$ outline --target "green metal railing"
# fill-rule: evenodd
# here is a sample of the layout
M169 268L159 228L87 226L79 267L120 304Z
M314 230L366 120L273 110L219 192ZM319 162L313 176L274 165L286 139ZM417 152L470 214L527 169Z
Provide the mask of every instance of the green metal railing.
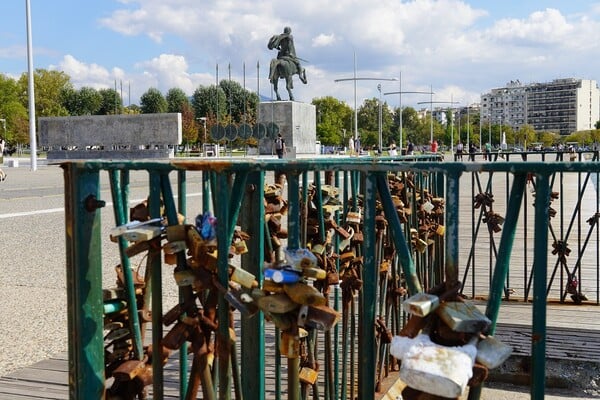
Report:
M279 350L279 330L270 331L262 315L249 318L240 313L233 313L222 292L218 297L214 360L211 371L205 354L194 353L190 375L187 343L179 350L179 397L188 398L201 386L204 398L280 399L285 392L288 399L306 398L309 388L318 399L373 399L383 375L392 374L387 345L376 328L379 319L397 335L404 321L398 296L402 288L413 294L443 283L450 289L463 279L461 268L468 263L461 256L461 228L465 221L461 213L460 184L466 177L481 173L511 176L507 181L507 206L490 280L486 313L493 323L488 334L493 334L505 291L512 251L528 179L535 177L533 276L532 367L531 398L544 398L545 367L546 309L551 189L552 177L563 173L600 174L599 162L515 162L473 163L441 162L426 156L418 159L354 158L278 160L232 160L152 162L111 162L93 161L64 163L67 255L70 399L104 398L106 387L103 291L102 284L102 244L109 239L102 236L100 210L108 199L100 199L100 175L105 170L109 176L116 226L128 223L129 174L133 171L148 171L148 206L150 218L166 217L169 226L179 225L178 213L191 217L186 199L188 177L201 173L203 197L195 215L211 209L218 221L216 229L218 252L215 283L226 289L229 283L230 246L237 224L250 235L247 254L241 255L240 266L262 282L265 254L270 248L265 217L264 190L269 176L284 173L287 179L287 249L306 248L306 207L311 201L322 211L321 185L324 181L340 188L342 208L334 217L343 226L350 211L362 210L364 241L353 246L357 257L362 257L358 275L362 284L358 295L345 299L336 285L329 294L330 306L341 312L341 324L324 334L311 332L306 342L309 349L317 343L326 351L317 385L299 384L300 359L289 357L287 366L281 365ZM160 249L149 247L146 268L144 302L136 296L135 277L129 262L128 243L117 238L126 296L125 304L131 347L128 358L139 361L148 356L145 325L152 324L151 348L160 350L163 337L163 275ZM429 229L440 233L427 235L424 250L419 250L411 229L419 228L425 198L443 199L443 215L427 222ZM161 399L166 389L162 357L152 356L152 398ZM412 209L403 219L391 190L390 176L399 177ZM179 288L180 305L196 301L190 285ZM175 272L190 269L185 252L177 252ZM232 346L230 327L235 327L240 339ZM480 387L471 388L469 398L479 398ZM382 275L382 262L390 260L390 271ZM309 186L316 186L316 197L307 199ZM282 388L282 371L287 370L287 388ZM319 210L318 223L323 234L323 212ZM274 377L269 373L268 362L275 363ZM386 254L385 241L394 252ZM338 238L333 240L334 251L338 250ZM275 341L275 351L266 343ZM178 184L170 182L174 174Z

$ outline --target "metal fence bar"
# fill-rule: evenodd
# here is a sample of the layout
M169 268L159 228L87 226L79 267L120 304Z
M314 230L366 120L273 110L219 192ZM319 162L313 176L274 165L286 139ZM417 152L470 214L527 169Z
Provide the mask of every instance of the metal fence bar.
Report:
M537 185L536 190L535 220L534 257L533 275L534 275L533 301L532 344L531 350L532 358L532 381L531 392L533 400L543 400L544 396L545 378L546 323L546 293L547 271L547 250L550 196L549 179L549 174L539 173L536 176Z
M96 210L104 205L100 203L99 176L98 170L86 170L74 164L63 165L65 185L65 225L67 266L67 281L69 360L69 395L70 399L102 398L105 389L104 366L104 343L102 334L103 318L103 298L102 287L98 283L102 281L100 213Z

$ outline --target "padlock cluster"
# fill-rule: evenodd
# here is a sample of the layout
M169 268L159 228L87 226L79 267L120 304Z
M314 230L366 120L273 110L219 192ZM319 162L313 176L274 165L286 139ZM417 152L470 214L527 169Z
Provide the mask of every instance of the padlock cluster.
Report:
M443 224L445 209L443 198L434 196L427 189L415 190L414 177L413 173L408 173L401 176L393 174L388 174L388 183L390 190L392 200L395 206L401 223L411 223L410 234L411 247L420 253L423 253L436 242L436 236L443 236L445 232L445 227ZM415 204L415 220L411 221L413 214L413 207L410 206L414 200ZM410 196L413 194L414 198Z
M512 353L513 349L487 334L492 322L473 304L464 300L458 294L460 282L448 289L444 283L436 286L427 293L418 293L403 301L403 307L411 316L401 331L399 336L394 336L389 352L400 361L400 378L407 386L402 393L404 399L418 399L425 393L443 398L457 399L462 396L467 386L475 386L480 384L487 378L489 370L499 367Z
M103 290L104 322L104 345L105 374L108 386L106 395L108 399L143 399L146 395L146 388L152 384L152 360L155 352L151 345L143 347L143 357L139 359L135 357L134 338L130 329L131 323L127 307L128 298L125 281L125 272L122 265L117 265L115 269L117 277L116 287ZM161 254L161 242L165 235L167 222L166 217L150 218L146 200L130 209L130 222L112 229L109 237L114 243L121 239L131 244L124 249L129 258L145 253ZM131 269L136 304L139 318L142 324L149 323L152 319L149 302L146 298L147 276L140 274L139 267ZM165 365L170 353L169 348L163 347L160 352L161 361ZM141 328L140 339L143 343L145 330ZM178 215L178 222L183 223L183 216Z
M197 216L194 224L187 224L180 214L176 225L168 224L165 217L150 219L146 201L130 210L130 223L113 228L110 239L130 242L125 251L129 257L143 253L164 258L165 264L174 266L173 277L182 294L180 303L162 315L162 323L168 330L162 340L162 359L165 364L170 351L180 349L187 342L194 357L193 368L210 368L216 349L217 311L220 295L229 303L228 312L239 311L243 317L253 317L259 310L281 331L280 354L288 358L300 360L300 381L308 385L315 385L319 371L317 358L308 341L313 331L329 331L343 315L329 306L330 291L333 286L341 289L344 316L351 313L351 305L363 287L363 196L348 201L346 210L339 198L339 189L332 185L310 185L307 189L306 203L300 204L302 227L306 240L304 247L297 249L285 245L288 234L285 221L288 205L282 193L283 186L277 183L264 185L264 202L266 234L270 239L265 247L263 275L260 280L236 264L234 257L248 252L247 242L251 237L239 228L235 228L229 250L228 282L224 285L218 278L218 259L215 217L209 212ZM120 311L107 314L106 324L107 332L106 375L116 382L109 392L115 398L143 397L147 385L151 384L151 347L144 347L144 358L140 360L133 356L132 336L127 318L123 271L118 267L118 295L107 296L106 300L114 300ZM444 200L431 195L426 189L415 189L411 172L399 176L389 173L388 180L393 202L401 222L411 225L412 251L423 252L444 234ZM377 240L383 251L378 255L380 282L385 282L385 301L395 309L406 295L406 282L394 263L396 255L381 202L377 198L375 222ZM143 323L151 321L149 298L146 294L147 276L142 276L134 269L133 274L137 303ZM392 333L380 314L374 327L379 342L386 346L392 341ZM198 390L198 385L190 385L190 390ZM230 329L231 341L236 334Z
M487 224L488 230L490 232L497 233L501 231L501 226L504 222L504 218L499 214L493 211L493 207L494 197L492 193L488 192L479 192L474 198L474 209L482 208L483 219L482 217L482 222Z

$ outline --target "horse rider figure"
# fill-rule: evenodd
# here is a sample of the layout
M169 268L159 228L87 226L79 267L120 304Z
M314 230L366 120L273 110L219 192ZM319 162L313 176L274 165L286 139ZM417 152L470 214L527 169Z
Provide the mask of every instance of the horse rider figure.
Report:
M268 43L268 47L270 50L274 49L278 50L277 58L271 61L269 78L272 83L276 76L276 66L283 61L288 61L297 68L291 75L297 73L304 84L308 83L307 82L305 70L300 63L300 59L297 57L293 38L290 27L285 27L282 34L272 36Z

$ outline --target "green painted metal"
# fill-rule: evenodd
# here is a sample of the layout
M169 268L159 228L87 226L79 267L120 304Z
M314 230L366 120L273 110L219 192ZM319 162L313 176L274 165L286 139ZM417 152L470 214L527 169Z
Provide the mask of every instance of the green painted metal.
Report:
M217 277L221 286L227 289L229 278L229 268L228 257L230 240L226 241L231 230L229 225L230 221L229 217L231 192L229 184L229 175L225 172L219 172L216 176L216 182L219 189L216 194L217 200L215 204L215 215L218 221L216 229L217 233L217 247L218 251L217 272ZM229 328L230 324L229 305L223 296L219 296L218 319L219 323L217 334L217 346L219 346L218 383L218 398L222 400L229 400L231 387L231 346Z
M120 257L127 297L128 308L127 309L130 325L130 331L132 332L135 357L140 361L143 357L143 351L140 322L133 279L134 280L129 257L124 253L128 245L124 237L118 236L118 242L120 253ZM125 211L126 205L125 201L127 197L127 189L123 189L121 185L121 177L127 173L124 170L120 176L117 170L110 171L111 191L114 205L113 209L117 227L128 222L127 215ZM129 178L126 178L126 184Z
M546 293L547 271L547 248L550 195L548 174L538 173L536 177L537 184L536 193L535 218L534 257L534 273L532 339L531 353L532 363L532 376L531 395L533 400L540 400L544 399L545 375L546 326Z
M243 396L244 400L265 400L265 326L263 313L260 311L252 318L241 319L241 364L245 367L241 377ZM242 226L247 227L247 232L250 236L249 253L242 255L242 264L243 268L254 275L261 285L263 272L262 265L265 246L264 224L259 222L257 216L264 215L264 188L265 180L264 173L255 172L249 175L248 180L250 187L243 201L240 219Z
M375 390L376 341L374 328L376 317L377 291L379 267L376 262L375 253L376 243L375 224L377 189L377 173L367 173L365 179L365 190L363 195L364 221L364 235L363 252L364 258L362 300L359 310L359 316L361 320L359 325L358 350L359 357L358 370L358 399L363 400L371 399Z
M488 333L493 336L495 332L497 319L498 319L504 286L507 278L510 264L510 256L512 252L519 213L520 213L526 180L526 174L517 174L514 178L510 198L508 205L506 218L499 245L498 256L494 270L493 277L490 289L490 294L486 308L486 315L492 322ZM482 384L470 388L468 398L468 400L479 400L481 395Z
M65 224L66 246L68 318L69 364L69 399L102 399L105 387L103 350L104 346L102 333L103 319L103 302L102 287L96 283L102 281L101 235L100 212L92 208L86 209L86 203L93 203L100 198L98 171L88 171L73 164L63 165L65 185Z
M79 337L69 337L70 371L72 398L102 398L91 393L103 389L102 320L101 262L99 216L82 208L83 199L90 195L98 197L99 171L108 170L111 180L116 223L126 222L129 171L151 170L149 182L151 216L159 215L158 203L162 195L169 224L177 224L177 214L169 174L176 170L178 177L179 212L185 213L187 171L202 171L203 196L202 205L205 211L212 205L219 222L217 231L219 248L218 281L226 288L228 281L228 246L236 224L251 228L250 253L242 258L242 266L262 280L262 258L268 239L262 219L265 172L276 171L285 173L288 181L288 247L293 249L306 245L300 207L305 200L308 172L314 173L320 205L321 172L336 171L336 186L340 186L339 175L343 175L344 218L348 210L357 209L360 194L364 215L364 243L357 253L364 258L361 276L363 287L359 297L343 309L341 344L337 342L337 330L333 341L334 365L325 386L326 398L372 399L378 371L382 369L387 350L377 342L373 326L379 313L397 331L401 324L399 311L383 307L381 299L387 280L379 281L379 265L383 256L381 231L377 236L375 221L376 201L381 201L397 253L392 272L399 275L401 266L411 293L423 290L419 276L425 275L428 287L439 279L436 263L443 263L446 283L457 281L459 272L458 234L460 221L458 190L462 176L479 172L500 173L514 176L506 217L498 249L489 250L496 259L486 312L495 326L508 273L508 266L521 202L526 203L525 179L528 172L536 173L536 228L533 277L534 309L532 355L533 376L532 399L543 398L544 386L546 320L545 316L548 233L548 201L550 193L550 177L557 173L570 172L581 173L600 172L599 163L569 162L440 163L427 160L404 162L366 158L216 161L195 163L179 161L167 163L143 161L118 163L95 161L65 164L65 201L67 217L67 260L70 332L82 332L86 339L84 347ZM241 321L240 354L236 356L238 347L229 347L230 308L221 295L219 309L219 351L214 367L218 372L214 384L220 398L229 399L232 385L239 391L240 380L244 399L265 399L265 372L264 321L261 315ZM413 215L407 224L401 224L392 202L386 180L389 171L400 175L414 172L419 189L437 193L445 191L445 239L442 252L437 246L433 254L415 255L406 238L408 226L416 226ZM153 318L153 346L160 344L162 305L160 299L160 257L150 262ZM288 360L288 399L299 399L298 360ZM163 380L161 368L155 365L153 398L161 398ZM180 397L186 394L187 359L182 357ZM175 269L187 268L183 252ZM280 398L281 388L277 377L275 397ZM470 400L479 397L476 387L469 395ZM194 294L183 290L182 301ZM348 347L358 338L358 350ZM236 376L238 358L241 376ZM90 320L95 321L95 327L87 325ZM491 178L485 190L491 186Z
M152 312L152 345L153 349L160 349L163 335L162 317L163 313L162 300L161 296L153 295L151 300ZM161 178L160 174L154 171L149 171L149 183L150 189L148 206L151 218L155 218L160 217L161 193ZM152 361L153 373L153 395L156 400L162 400L164 389L164 375L161 357L154 357ZM162 293L162 274L160 252L159 256L153 258L149 265L152 272L151 281L151 294L157 294Z

